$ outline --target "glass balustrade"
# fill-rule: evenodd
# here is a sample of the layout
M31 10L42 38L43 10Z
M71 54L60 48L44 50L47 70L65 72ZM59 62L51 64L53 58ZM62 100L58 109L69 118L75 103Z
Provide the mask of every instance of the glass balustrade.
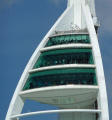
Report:
M33 73L32 72L29 76L28 80L25 85L23 89L24 90L26 90L36 88L46 87L51 86L68 85L97 85L96 78L95 69L91 68L92 69L82 68L77 68L73 69L73 68L71 69L60 69L50 70L42 71Z
M93 61L92 53L91 49L86 49L80 48L82 49L70 49L56 50L48 51L41 53L41 54L34 67L34 68L38 68L48 66L58 65L69 64L91 64L95 63Z
M72 34L70 35L63 35L51 37L49 38L48 42L45 47L47 47L57 45L65 44L78 43L90 43L90 39L88 34Z

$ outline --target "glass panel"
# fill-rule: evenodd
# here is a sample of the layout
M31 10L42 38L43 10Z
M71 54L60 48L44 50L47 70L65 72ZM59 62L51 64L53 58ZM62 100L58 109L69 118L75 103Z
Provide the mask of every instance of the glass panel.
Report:
M27 82L26 83L23 89L24 90L26 90L36 88L51 86L66 85L70 84L89 85L97 85L95 71L95 69L82 69L84 68L80 69L79 68L73 69L73 68L71 69L61 69L49 70L38 72L37 72L30 74L30 75Z
M55 65L68 64L92 64L94 63L93 60L91 49L85 49L81 48L83 49L69 49L55 50L43 52L40 56L35 65L34 68L37 68L42 67Z
M89 35L85 34L77 34L75 35L64 35L52 37L50 37L48 42L45 47L56 45L64 44L77 43L90 43L90 40Z

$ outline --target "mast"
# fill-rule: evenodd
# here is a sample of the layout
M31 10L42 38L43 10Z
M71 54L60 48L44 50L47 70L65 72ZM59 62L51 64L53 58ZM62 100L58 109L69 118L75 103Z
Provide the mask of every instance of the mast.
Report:
M82 15L83 13L82 7L81 3L82 5L82 0L68 0L68 4L67 7L72 7L73 5L73 9L74 21L74 25L78 26L81 30L82 26L81 23L82 25L82 21L84 21L83 17L84 18ZM98 22L96 15L95 8L95 4L94 0L86 0L85 3L86 4L88 4L92 18L95 26L96 24L97 26ZM83 1L84 3L84 0Z

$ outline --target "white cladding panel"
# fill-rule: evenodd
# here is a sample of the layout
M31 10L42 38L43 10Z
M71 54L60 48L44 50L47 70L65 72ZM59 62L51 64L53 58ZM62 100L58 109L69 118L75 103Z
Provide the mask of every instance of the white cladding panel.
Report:
M73 29L73 19L74 21L73 16L73 6L70 8L69 9L66 13L58 24L58 26L56 26L55 30L58 31L68 31Z

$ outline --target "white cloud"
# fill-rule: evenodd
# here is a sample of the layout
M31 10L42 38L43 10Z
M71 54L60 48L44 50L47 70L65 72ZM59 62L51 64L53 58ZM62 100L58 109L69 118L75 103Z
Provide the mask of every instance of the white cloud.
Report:
M15 4L21 1L22 0L0 0L0 8L9 7L10 7ZM47 0L49 1L56 5L58 5L63 2L68 1L66 0Z
M6 5L10 6L16 3L18 1L16 0L4 0L5 4L8 4Z
M101 26L104 32L107 32L112 33L112 0L98 0L97 2L96 0L96 5L97 11L96 12L98 16L101 23Z
M64 0L48 0L51 2L55 4L55 5L59 5L60 3L66 1Z
M1 0L0 3L0 8L9 7L10 7L20 1L21 0Z

